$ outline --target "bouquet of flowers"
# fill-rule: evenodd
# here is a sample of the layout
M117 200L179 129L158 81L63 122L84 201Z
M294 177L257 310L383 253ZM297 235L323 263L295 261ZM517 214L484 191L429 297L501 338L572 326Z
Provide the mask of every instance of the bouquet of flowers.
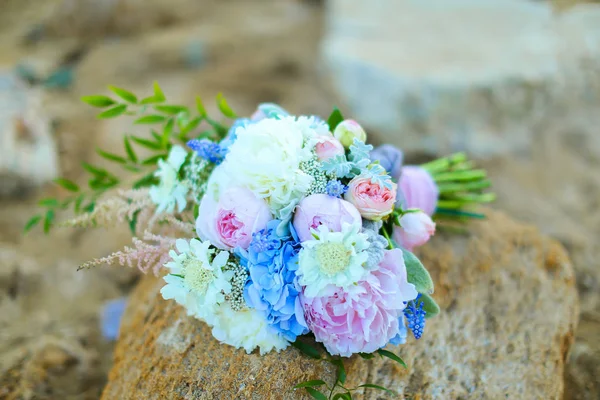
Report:
M143 271L165 269L162 298L176 301L187 313L211 326L213 336L224 344L263 354L284 349L292 344L314 356L315 351L298 337L311 334L316 342L323 343L331 361L343 367L339 358L359 354L367 359L374 352L401 362L399 356L382 349L387 345L405 343L409 329L418 340L424 332L425 320L440 312L431 295L434 288L430 275L411 250L427 242L437 227L431 216L461 218L479 216L469 211L469 205L493 199L481 191L489 185L484 171L475 170L462 153L419 166L402 166L402 153L389 144L373 150L362 127L353 120L344 119L337 108L326 121L314 116L293 116L275 104L261 104L251 118L238 118L221 95L217 100L220 111L233 120L231 127L209 118L199 98L196 113L184 106L166 105L163 91L155 84L153 95L141 100L124 89L110 87L117 97L90 96L83 99L91 105L106 108L98 117L111 118L124 114L137 116L136 123L160 126L147 137L125 136L123 156L99 150L100 155L143 177L132 184L133 189L106 196L121 180L104 168L83 164L91 176L88 193L71 181L62 178L56 182L73 194L63 199L43 199L40 204L48 209L45 214L33 217L26 229L42 221L47 231L53 224L56 211L72 206L78 215L63 224L84 227L127 221L135 235L133 247L85 264L83 268L105 263L136 264ZM141 161L132 143L154 154ZM314 395L320 380L299 385Z

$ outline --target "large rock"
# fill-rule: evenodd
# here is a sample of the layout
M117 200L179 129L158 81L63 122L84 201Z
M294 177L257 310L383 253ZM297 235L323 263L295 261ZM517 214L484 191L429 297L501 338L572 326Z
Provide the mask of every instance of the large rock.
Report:
M561 398L563 393L563 372L577 321L577 299L572 266L563 248L555 242L540 235L536 229L512 221L503 214L489 211L489 220L472 224L466 235L439 235L421 251L421 256L437 283L435 296L444 311L428 323L424 337L419 342L412 339L404 346L394 349L409 364L406 370L388 361L353 358L347 364L349 385L370 382L386 386L405 395L419 395L423 398ZM158 293L162 281L151 277L143 280L132 296L122 324L121 337L116 348L113 368L103 395L104 399L232 398L255 399L301 398L304 392L290 390L299 381L320 378L332 382L334 372L326 364L314 362L293 349L263 357L220 344L214 340L205 324L186 316L184 310L171 301L164 301ZM369 392L363 397L369 399L381 398L380 392Z
M530 151L536 140L532 132L542 120L550 119L559 123L561 113L553 113L553 109L568 110L587 109L590 116L596 113L600 98L600 5L581 5L557 15L548 3L517 0L454 0L410 1L380 0L373 2L354 0L333 0L328 3L326 31L322 51L333 85L353 117L405 149L443 153L465 149L475 156L518 154Z
M57 177L58 165L55 143L51 133L51 126L50 121L41 107L41 96L39 92L30 89L12 73L0 71L0 196L16 194L26 188L38 185Z

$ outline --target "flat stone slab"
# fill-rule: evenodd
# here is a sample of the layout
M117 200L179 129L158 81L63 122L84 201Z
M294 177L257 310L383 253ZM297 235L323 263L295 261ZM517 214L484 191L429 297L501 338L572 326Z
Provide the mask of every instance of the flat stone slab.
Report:
M392 349L406 361L409 368L405 369L388 360L353 358L346 362L349 386L369 382L385 386L401 394L423 398L487 398L560 399L563 395L563 372L577 321L578 307L573 270L566 252L558 243L539 234L536 228L516 223L503 214L489 210L488 220L470 223L468 234L440 234L420 250L420 256L431 272L436 284L435 297L442 309L442 314L428 322L423 338L417 341L409 337L408 344ZM204 323L186 316L184 310L173 302L163 300L158 293L163 281L153 277L145 277L132 295L121 328L121 335L116 348L113 368L102 399L293 399L307 397L304 391L290 389L298 383L312 378L333 382L335 372L326 364L309 359L293 348L261 357L217 343ZM356 398L373 399L383 398L379 391L370 391Z

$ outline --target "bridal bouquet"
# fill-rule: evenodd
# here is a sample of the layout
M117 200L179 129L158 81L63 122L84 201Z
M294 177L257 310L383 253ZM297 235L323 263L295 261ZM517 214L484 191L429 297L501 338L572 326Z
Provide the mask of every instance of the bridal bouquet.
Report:
M476 170L462 153L419 166L402 166L402 152L388 145L373 149L362 126L335 110L326 121L314 116L293 116L275 104L261 104L251 118L238 118L220 95L216 101L223 115L234 120L230 127L210 118L199 98L195 112L183 106L166 105L163 92L155 85L153 95L141 100L126 90L110 87L117 97L89 96L83 101L105 109L99 118L133 115L136 123L154 126L147 137L125 136L123 155L98 150L99 155L142 177L133 182L130 190L111 191L120 184L120 178L102 167L83 164L91 176L87 193L71 180L59 179L57 183L73 194L63 199L45 199L40 202L48 211L31 219L27 229L42 221L47 231L53 224L56 211L73 206L77 215L64 224L81 228L128 221L134 235L134 246L82 266L86 267L106 263L136 265L144 271L164 269L162 297L182 305L188 314L210 325L214 337L222 343L262 354L287 348L291 343L314 357L314 349L297 338L308 334L325 347L328 357L379 354L402 362L398 356L382 349L389 344L405 343L409 329L417 340L423 334L426 319L440 312L431 295L434 288L431 276L411 250L427 242L437 227L432 219L479 217L469 209L470 205L493 199L481 191L489 185L484 171ZM322 380L301 384L313 395ZM150 155L142 161L133 147L138 146Z

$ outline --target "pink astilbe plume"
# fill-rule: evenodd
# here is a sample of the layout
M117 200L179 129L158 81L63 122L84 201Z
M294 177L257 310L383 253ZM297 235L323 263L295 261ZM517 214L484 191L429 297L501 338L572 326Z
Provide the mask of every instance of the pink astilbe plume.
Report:
M147 231L143 234L143 241L136 237L132 239L133 243L133 247L126 246L123 250L114 253L102 258L92 260L81 265L78 270L90 268L98 265L107 264L111 265L118 264L124 266L132 267L136 266L141 272L146 273L151 269L156 276L164 264L170 260L169 252L175 245L176 238L160 236Z

